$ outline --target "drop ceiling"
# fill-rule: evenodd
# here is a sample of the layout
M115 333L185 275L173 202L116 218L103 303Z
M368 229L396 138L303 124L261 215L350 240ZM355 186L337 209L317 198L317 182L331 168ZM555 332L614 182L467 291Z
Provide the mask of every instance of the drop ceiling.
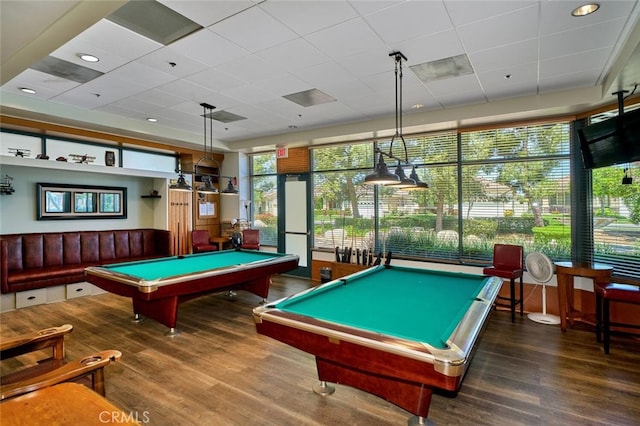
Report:
M622 89L631 91L640 79L639 44L640 40L638 1L600 0L600 10L586 17L571 17L571 11L585 2L533 0L492 1L434 0L400 1L273 1L186 1L158 0L159 4L195 23L195 31L166 45L120 24L113 17L126 2L66 1L62 2L0 1L2 48L0 112L5 115L49 121L194 148L202 143L203 121L201 103L211 104L221 117L245 117L235 121L212 121L216 150L261 151L279 145L305 145L388 134L394 126L395 100L394 62L388 53L399 50L404 54L403 103L405 133L486 122L580 112L594 106L616 101L611 93ZM420 65L462 55L467 57L473 73L425 82L418 78ZM84 83L42 68L46 62L75 64L94 71L97 76ZM321 103L292 102L293 95L318 91L329 98ZM99 62L83 62L78 53L97 55ZM151 21L161 27L165 18L149 14ZM24 86L38 91L30 95L19 91Z

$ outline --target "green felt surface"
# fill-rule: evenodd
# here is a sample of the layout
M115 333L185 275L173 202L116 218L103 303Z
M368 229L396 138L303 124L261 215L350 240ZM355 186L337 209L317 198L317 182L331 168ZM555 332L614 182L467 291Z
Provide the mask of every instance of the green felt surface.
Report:
M173 257L136 262L124 263L104 266L104 268L112 271L131 276L131 277L148 281L201 272L231 266L265 260L280 256L279 254L254 251L249 252L245 251L240 251L228 250L226 251L188 255L181 258Z
M360 275L346 280L346 284L337 281L306 294L285 300L277 304L276 308L286 311L401 338L428 343L435 347L444 348L447 339L455 328L483 287L487 277L467 274L442 272L400 267L391 267Z

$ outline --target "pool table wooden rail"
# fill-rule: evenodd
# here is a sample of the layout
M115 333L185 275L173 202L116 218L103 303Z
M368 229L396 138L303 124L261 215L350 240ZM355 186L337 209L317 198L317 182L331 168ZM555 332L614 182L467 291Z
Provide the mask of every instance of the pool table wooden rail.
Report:
M138 320L143 316L151 318L169 327L168 335L178 334L176 327L179 304L209 294L237 290L242 290L250 292L264 299L268 296L271 275L285 272L294 269L298 266L299 257L295 255L282 255L271 259L271 262L259 261L217 268L210 271L198 272L191 275L172 276L164 280L142 280L121 274L115 273L107 268L95 267L85 269L87 281L109 292L132 299L134 318Z
M486 283L446 342L447 348L441 349L429 344L396 337L285 311L276 307L279 303L294 297L325 291L334 281L256 308L253 313L257 331L262 334L314 355L316 359L318 377L321 382L338 383L355 387L381 397L422 418L427 418L433 388L454 393L458 390L493 308L493 304L502 284L500 278L488 277ZM351 277L375 273L375 267L355 274ZM384 314L384 309L379 306L380 314Z

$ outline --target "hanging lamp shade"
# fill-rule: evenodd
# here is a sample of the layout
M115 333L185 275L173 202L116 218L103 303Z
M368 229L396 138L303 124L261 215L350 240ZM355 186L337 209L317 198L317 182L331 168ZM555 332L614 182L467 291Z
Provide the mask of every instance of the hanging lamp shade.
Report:
M395 174L399 177L399 183L394 183L386 185L392 188L401 189L410 188L416 186L416 181L409 177L407 177L402 167L399 161L395 170Z
M197 186L197 190L202 193L209 193L214 194L218 193L218 189L213 185L213 181L211 176L203 176L202 179L203 185Z
M395 184L400 182L400 177L397 175L390 172L387 167L384 161L383 155L381 152L379 156L378 162L373 173L365 177L364 182L366 184L374 185L379 184L384 185Z
M429 185L426 183L421 181L418 176L416 170L416 166L412 166L412 171L409 177L415 181L415 186L405 189L412 190L424 190L429 189Z
M180 172L179 176L176 182L176 183L169 185L169 189L186 191L190 191L192 188L186 181L184 174Z

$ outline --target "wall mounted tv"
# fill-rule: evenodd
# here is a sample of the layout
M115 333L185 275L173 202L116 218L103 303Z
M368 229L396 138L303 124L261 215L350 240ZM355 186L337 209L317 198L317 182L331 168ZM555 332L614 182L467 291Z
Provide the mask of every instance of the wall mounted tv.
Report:
M586 169L592 169L631 162L640 161L640 108L618 116L590 125L578 130L583 160Z

